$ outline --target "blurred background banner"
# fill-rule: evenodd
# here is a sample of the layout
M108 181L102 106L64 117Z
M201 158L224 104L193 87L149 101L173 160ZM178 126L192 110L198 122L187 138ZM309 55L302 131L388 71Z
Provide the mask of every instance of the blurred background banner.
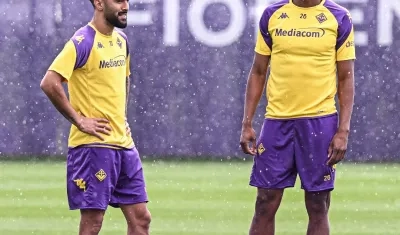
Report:
M239 145L240 132L246 80L252 62L255 38L259 17L266 6L275 1L261 0L132 0L129 15L129 25L124 31L128 35L132 56L132 92L130 97L129 120L137 147L144 157L165 157L180 156L189 158L204 157L243 158ZM52 61L75 31L91 19L93 10L89 0L0 0L1 25L0 30L0 88L1 94L0 111L0 154L4 156L66 155L69 123L58 113L39 88L40 81ZM356 34L357 55L356 68L356 96L348 158L355 161L375 161L400 160L400 0L336 0L351 11ZM259 134L266 104L264 96L257 111L254 127Z

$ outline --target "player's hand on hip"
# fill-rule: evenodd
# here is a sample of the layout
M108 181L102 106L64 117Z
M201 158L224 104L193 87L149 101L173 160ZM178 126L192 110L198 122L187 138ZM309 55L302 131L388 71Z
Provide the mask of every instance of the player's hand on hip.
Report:
M240 140L240 144L242 149L244 153L248 154L255 155L257 150L256 145L256 135L254 129L251 127L242 127L241 135Z
M330 144L328 151L328 160L327 165L332 166L338 163L344 159L346 151L347 151L348 137L348 132L338 131L334 136Z
M112 130L107 119L101 118L89 118L82 116L78 125L78 129L83 132L96 137L103 141L104 139L101 134L110 135L111 130Z

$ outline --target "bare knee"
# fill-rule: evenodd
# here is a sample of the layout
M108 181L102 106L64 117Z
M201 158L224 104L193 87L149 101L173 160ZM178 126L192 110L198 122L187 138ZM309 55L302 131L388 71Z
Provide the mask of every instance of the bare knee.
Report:
M149 229L151 221L151 216L150 212L146 206L145 204L136 204L138 205L134 205L122 206L122 210L125 216L127 222L128 230L128 234L131 235L145 235L149 234Z
M309 217L312 218L318 219L319 218L323 218L327 215L329 210L330 196L330 192L324 191L322 192L306 192L306 206Z
M104 211L98 210L81 210L80 232L80 235L98 235L101 229L104 215Z
M255 213L255 217L261 217L265 220L273 220L281 202L283 194L283 190L258 189L257 199L256 200Z
M141 213L139 213L135 216L136 218L136 226L139 226L146 230L148 230L151 222L151 214L149 210L148 209Z

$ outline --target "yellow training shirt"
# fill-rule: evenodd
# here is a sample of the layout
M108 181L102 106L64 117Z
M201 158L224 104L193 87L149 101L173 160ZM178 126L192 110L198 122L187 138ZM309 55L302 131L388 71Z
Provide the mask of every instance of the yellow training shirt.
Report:
M255 51L260 54L270 56L270 74L268 79L266 92L268 103L266 110L266 118L277 118L281 119L305 117L313 117L329 115L337 112L335 105L336 85L336 61L350 60L355 59L354 32L350 14L348 10L330 0L322 0L320 4L314 7L304 8L294 5L292 0L283 0L266 7L260 20L260 25Z
M68 143L68 147L75 147L81 145L97 145L101 146L130 148L134 146L132 138L126 134L125 119L126 115L125 111L126 103L126 80L130 73L129 63L130 57L126 34L115 30L110 36L104 35L97 31L90 22L89 24L77 30L73 37L68 41L63 49L53 62L49 69L58 73L68 81L68 87L70 103L75 110L82 115L92 118L104 118L110 121L112 130L110 136L101 134L106 140L102 141L96 137L86 134L78 130L76 126L72 125L71 128Z

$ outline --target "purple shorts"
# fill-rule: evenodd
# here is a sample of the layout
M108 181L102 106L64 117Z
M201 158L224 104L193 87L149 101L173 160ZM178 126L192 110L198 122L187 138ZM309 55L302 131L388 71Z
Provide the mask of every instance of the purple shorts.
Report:
M337 129L338 119L337 113L326 117L293 119L291 120L277 120L267 119L264 121L260 136L257 142L257 153L255 157L252 172L250 178L250 185L260 188L275 189L281 189L294 186L298 174L301 181L301 188L307 191L314 192L328 190L333 190L335 178L335 167L331 167L326 164L328 160L328 149L331 141Z
M117 207L121 204L134 204L148 202L142 166L137 149L116 149L101 147L78 147L69 149L67 161L67 190L69 206L71 210L80 209L97 209L106 210L107 206Z

